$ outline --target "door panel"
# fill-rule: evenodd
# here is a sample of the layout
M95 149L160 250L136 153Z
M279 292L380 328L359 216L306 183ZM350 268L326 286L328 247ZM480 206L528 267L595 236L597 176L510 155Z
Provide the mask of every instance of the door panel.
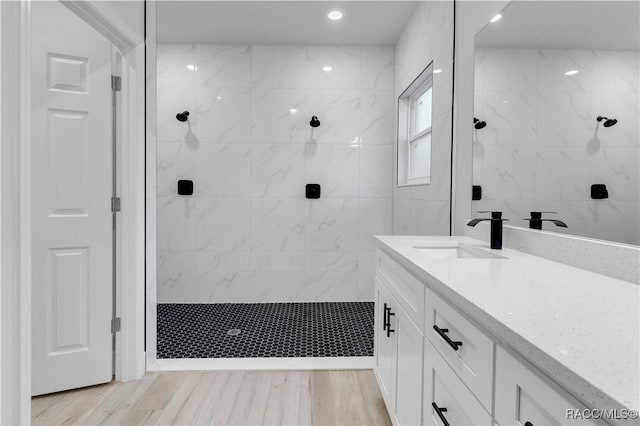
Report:
M106 42L63 39L52 34L43 35L35 33L32 38L32 125L31 129L32 245L32 391L34 395L108 382L112 376L112 340L111 329L112 301L112 217L110 202L112 193L111 74L111 46Z

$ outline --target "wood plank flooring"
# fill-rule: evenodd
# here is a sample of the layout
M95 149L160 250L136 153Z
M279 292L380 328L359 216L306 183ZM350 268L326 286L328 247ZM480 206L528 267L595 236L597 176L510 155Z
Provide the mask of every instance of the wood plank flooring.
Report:
M123 425L186 425L191 424L240 425L392 425L371 370L346 370L342 371L216 371L162 372L148 373L140 380L123 383L112 383L32 398L32 421L34 425L92 424Z

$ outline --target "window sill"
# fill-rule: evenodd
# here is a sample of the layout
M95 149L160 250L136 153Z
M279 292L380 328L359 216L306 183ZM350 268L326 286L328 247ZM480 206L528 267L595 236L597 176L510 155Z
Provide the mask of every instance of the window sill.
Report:
M396 184L396 187L404 187L423 186L430 185L431 183L430 178L426 178L424 179L416 180L414 181L400 184Z

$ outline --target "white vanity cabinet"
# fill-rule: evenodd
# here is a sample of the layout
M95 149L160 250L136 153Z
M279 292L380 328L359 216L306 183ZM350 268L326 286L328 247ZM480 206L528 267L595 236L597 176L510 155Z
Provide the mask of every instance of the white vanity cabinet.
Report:
M377 256L376 279L375 372L387 409L394 425L503 425L594 424L586 420L572 421L567 418L566 409L581 409L586 408L525 360L503 348L499 342L477 324L419 281L397 262L380 250Z
M498 346L496 356L495 415L496 423L502 425L523 425L530 426L556 424L569 425L592 425L597 424L587 419L568 419L566 409L584 409L585 407L563 391L547 381L536 371L529 367L502 348Z
M394 424L399 425L421 425L422 407L422 376L423 336L422 332L406 311L412 308L406 304L400 295L402 290L397 288L385 275L378 275L376 279L375 366L375 374L389 414Z

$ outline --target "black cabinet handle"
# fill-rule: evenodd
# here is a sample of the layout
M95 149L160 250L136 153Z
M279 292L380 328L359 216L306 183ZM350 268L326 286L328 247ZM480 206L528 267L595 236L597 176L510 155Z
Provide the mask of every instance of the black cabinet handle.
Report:
M387 314L388 310L387 305L388 304L384 303L383 310L383 330L387 331L386 330L388 325Z
M393 316L396 314L392 312L391 313L391 308L388 308L387 321L387 330L386 328L387 333L387 337L390 337L390 334L394 332L396 331L392 329L391 328L391 316Z
M433 328L452 348L452 349L457 351L459 348L459 346L462 346L462 342L458 341L452 341L447 334L446 334L449 330L445 328L442 329L435 325L434 324Z
M524 426L534 426L531 422L527 421L524 423Z
M435 402L431 402L433 403L431 404L435 411L438 416L444 425L445 426L450 426L450 425L442 413L447 411L447 409L445 408L438 407L438 406Z

